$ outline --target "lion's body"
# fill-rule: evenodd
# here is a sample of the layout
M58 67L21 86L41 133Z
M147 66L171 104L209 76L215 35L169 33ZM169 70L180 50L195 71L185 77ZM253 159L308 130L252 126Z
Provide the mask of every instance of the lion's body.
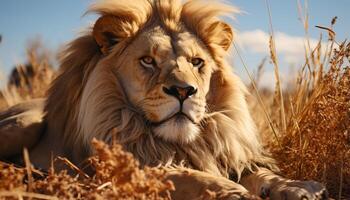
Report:
M210 88L206 98L206 107L210 109L207 118L201 122L200 133L198 137L189 143L178 143L171 141L167 141L155 135L142 114L137 111L130 102L118 80L107 65L110 60L105 60L98 47L92 35L89 33L71 43L68 49L64 51L60 74L50 90L45 110L47 113L46 120L48 124L47 135L50 141L60 142L64 146L58 148L65 149L64 155L76 162L82 161L90 152L90 142L93 137L109 142L114 137L143 164L152 165L182 165L227 177L229 173L238 173L255 163L270 164L264 155L257 135L255 126L250 116L245 99L246 91L245 87L237 76L233 74L230 67L221 56L219 47L211 49L211 54L217 68L210 81ZM168 17L176 23L176 18L182 19L181 13L176 10L181 8L172 7L175 16L167 16L165 4L159 4L155 11L150 10L141 17L150 17L156 13L160 13L164 18ZM118 15L133 6L122 8L115 1L113 7L106 8L110 4L97 5L98 13L108 9L105 14L113 14ZM206 13L226 11L214 3L212 9L207 9ZM142 81L135 77L127 77L130 82ZM137 47L144 44L134 39L133 45ZM211 18L207 19L198 19L198 23L210 22ZM195 15L196 9L190 7L198 4L188 5L193 11L188 16ZM155 23L166 24L161 19L157 19ZM145 23L149 20L145 18L140 20ZM136 9L148 10L141 6ZM132 50L123 52L133 54ZM120 44L120 48L127 48ZM113 61L118 64L119 60ZM208 48L203 51L210 51Z
M249 113L245 97L248 93L243 83L232 71L231 67L226 60L226 55L233 38L232 30L228 25L220 21L217 16L235 11L234 8L215 2L189 1L184 4L179 0L139 0L135 1L125 0L108 0L94 5L91 10L101 14L93 29L75 40L62 53L59 74L48 93L45 109L46 130L38 144L30 152L33 163L42 168L48 168L52 154L67 157L78 165L93 152L90 141L95 138L108 142L115 140L134 156L142 165L189 168L206 172L214 176L227 177L234 174L239 178L244 169L258 169L257 165L272 166L274 161L265 155L259 139L255 125Z

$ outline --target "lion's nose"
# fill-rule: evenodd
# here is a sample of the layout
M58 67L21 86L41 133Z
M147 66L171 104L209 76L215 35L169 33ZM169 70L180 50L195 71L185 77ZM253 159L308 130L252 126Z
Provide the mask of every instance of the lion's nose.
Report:
M182 87L174 86L169 87L171 88L163 87L163 91L167 94L175 97L181 101L181 102L195 94L197 91L197 89L196 88L192 86Z

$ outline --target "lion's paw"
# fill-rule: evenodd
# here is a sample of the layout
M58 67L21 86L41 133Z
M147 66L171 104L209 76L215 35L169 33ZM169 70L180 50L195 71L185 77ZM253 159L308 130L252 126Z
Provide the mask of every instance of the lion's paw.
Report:
M287 181L283 181L272 185L268 188L262 188L262 197L264 198L268 198L268 196L270 200L323 200L328 199L328 193L325 187L320 183L313 181L295 181L289 180Z
M221 193L220 193L213 199L218 200L262 200L261 198L255 195L248 193L242 193L240 194L227 192L223 192Z

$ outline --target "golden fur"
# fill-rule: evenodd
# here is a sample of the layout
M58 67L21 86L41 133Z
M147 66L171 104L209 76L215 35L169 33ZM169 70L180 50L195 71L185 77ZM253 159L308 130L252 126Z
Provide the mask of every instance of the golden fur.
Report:
M270 165L270 159L265 156L259 141L256 129L248 110L245 98L247 91L240 79L234 74L226 61L226 51L232 40L232 32L229 26L220 21L217 17L223 14L231 14L238 9L210 1L188 1L184 4L177 0L157 1L138 0L137 2L125 0L114 1L110 0L94 4L90 11L99 13L102 17L118 16L102 22L109 23L110 31L115 33L118 44L109 49L103 43L105 38L99 38L99 29L105 28L97 22L94 29L72 42L62 54L62 63L59 75L49 92L46 107L47 137L63 145L65 150L56 154L64 154L75 162L79 162L91 153L90 142L93 137L109 142L115 138L144 165L180 165L208 172L212 174L227 177L232 173L239 176L243 170L257 164ZM134 66L123 66L125 59L132 57L134 52L128 50L129 46L146 46L150 44L143 42L154 35L157 36L159 56L168 59L161 49L176 42L183 43L190 40L190 44L184 44L184 50L197 51L206 56L207 62L211 67L204 72L207 84L192 76L185 80L196 82L202 94L190 104L204 104L202 115L196 125L182 124L177 126L169 123L160 131L155 128L150 128L149 121L159 118L158 113L150 113L149 108L139 108L133 95L142 96L142 92L131 86L135 81L145 84L150 81L159 82L166 78L155 80L148 80L134 72ZM150 85L145 95L153 94L149 99L168 98L160 95L158 90L153 91ZM146 37L141 36L144 31L148 32ZM192 44L192 49L185 49ZM130 82L124 84L123 79ZM190 136L184 136L186 131ZM164 130L172 132L167 134Z

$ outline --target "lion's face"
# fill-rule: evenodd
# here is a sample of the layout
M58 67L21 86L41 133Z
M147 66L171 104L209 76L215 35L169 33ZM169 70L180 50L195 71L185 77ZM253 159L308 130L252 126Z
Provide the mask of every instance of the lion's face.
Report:
M100 9L97 5L96 10L101 10L103 14L95 23L92 34L103 55L89 76L83 93L80 107L79 122L84 132L93 132L99 124L94 120L95 116L101 116L101 120L107 123L103 118L108 116L108 122L113 118L107 106L114 108L119 106L111 106L113 80L120 89L115 89L116 93L122 91L125 103L133 108L127 108L136 112L143 117L144 124L157 136L167 141L185 143L192 141L199 135L203 120L206 116L208 96L212 74L219 70L218 59L230 46L233 36L232 27L210 15L206 24L200 21L206 17L191 19L191 14L198 11L196 3L191 1L181 7L180 1L156 1L152 3L140 0L140 4L130 4L129 11L122 12L119 8L117 1L111 1L112 10L103 5ZM109 125L103 129L114 128ZM134 9L141 11L134 14ZM92 99L98 95L102 98ZM222 7L219 5L218 13ZM113 75L115 80L109 78ZM214 16L217 11L213 11ZM116 99L119 95L114 95Z
M145 31L133 39L126 49L118 56L108 56L108 63L119 63L115 67L116 75L122 86L130 103L142 114L152 127L153 132L158 136L166 140L176 142L185 142L192 141L199 134L200 124L206 112L206 98L209 88L211 74L215 66L215 64L201 42L188 32L183 32L169 36L160 26L156 26Z

